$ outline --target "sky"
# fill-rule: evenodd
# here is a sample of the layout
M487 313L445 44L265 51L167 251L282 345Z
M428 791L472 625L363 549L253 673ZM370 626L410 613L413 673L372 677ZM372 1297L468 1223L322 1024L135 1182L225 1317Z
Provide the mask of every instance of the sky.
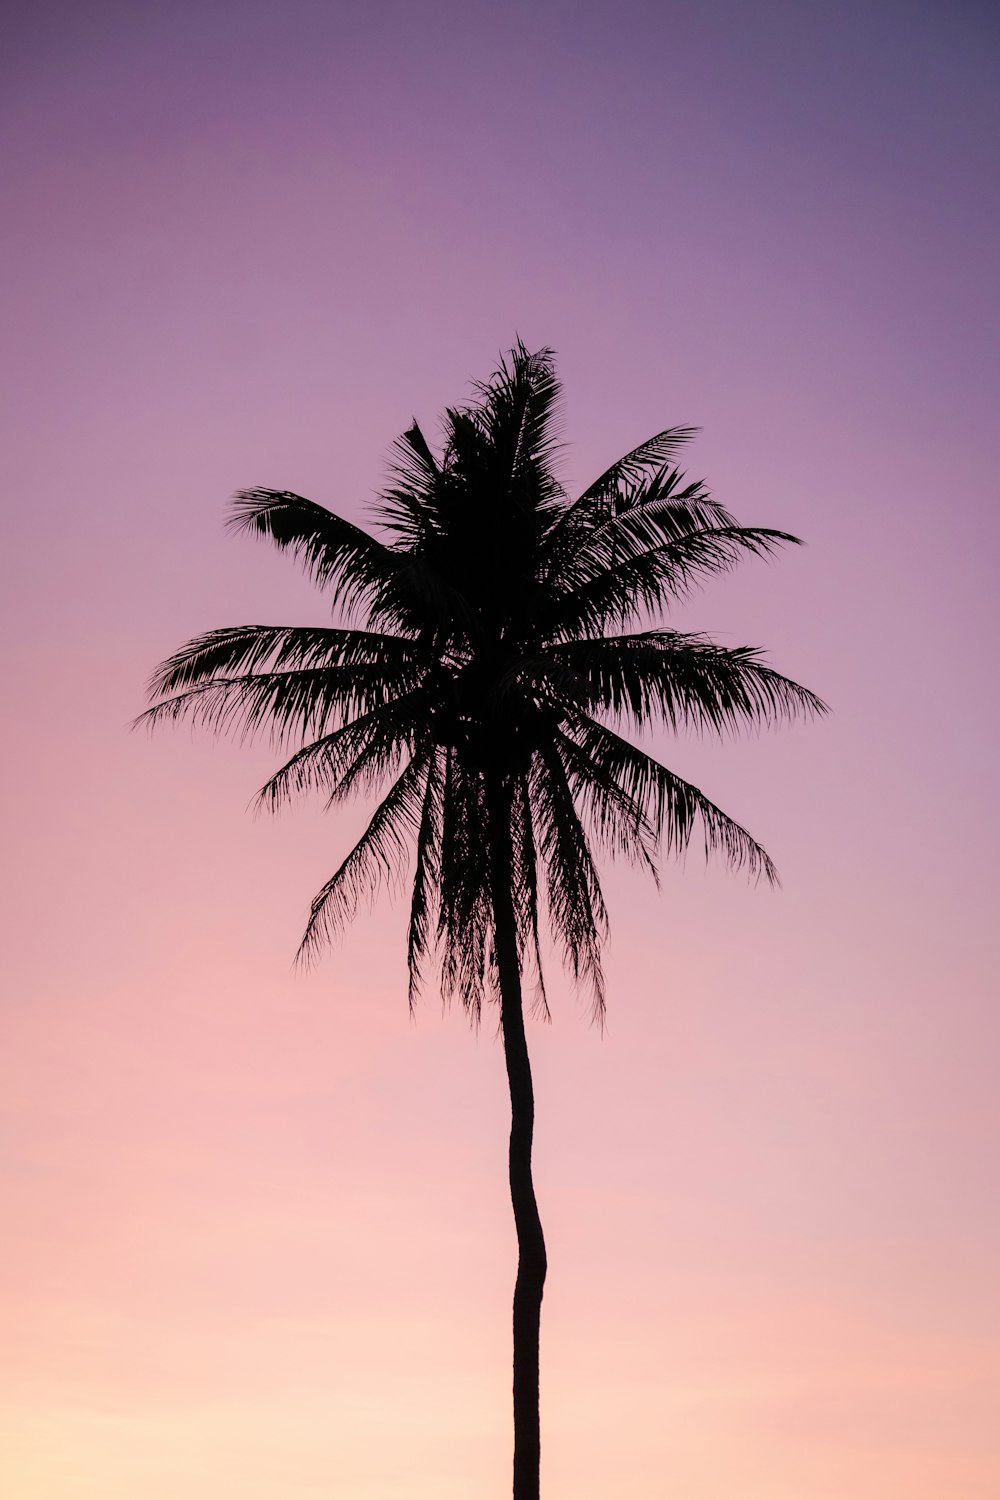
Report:
M576 488L664 425L699 424L689 466L743 522L788 529L808 544L716 582L674 619L755 646L831 703L829 719L738 742L657 741L656 750L761 838L783 875L775 892L689 858L654 890L627 868L610 867L609 1014L602 1036L568 986L556 984L552 1024L529 1024L538 1099L536 1176L551 1261L543 1318L543 1483L546 1500L986 1500L1000 1492L1000 1223L996 897L996 588L1000 26L989 4L503 0L17 4L7 11L0 95L2 150L4 860L0 1120L5 1225L0 1253L0 1479L13 1500L492 1499L509 1493L509 1303L516 1257L505 1182L507 1103L494 1016L476 1032L429 993L413 1020L406 1009L404 907L383 902L310 974L291 964L311 898L363 824L362 807L331 817L311 803L269 821L247 811L274 755L186 731L130 734L153 665L191 635L225 623L324 621L327 607L285 557L223 531L228 496L241 485L291 488L360 520L384 479L387 446L416 414L428 431L515 340L555 347L566 392L565 484Z

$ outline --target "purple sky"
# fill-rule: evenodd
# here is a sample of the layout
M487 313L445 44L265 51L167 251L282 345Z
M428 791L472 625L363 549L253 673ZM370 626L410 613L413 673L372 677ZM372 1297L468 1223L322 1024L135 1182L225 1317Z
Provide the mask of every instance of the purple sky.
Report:
M325 606L285 560L222 532L226 497L242 484L285 486L363 518L393 438L416 413L428 429L515 338L556 347L567 396L565 480L573 488L664 424L700 424L689 465L743 521L796 531L809 545L718 583L678 619L756 645L834 706L828 722L738 744L659 743L658 750L763 839L785 878L776 895L690 861L655 894L625 869L610 871L609 1031L602 1040L562 991L551 1028L536 1026L541 1204L553 1252L543 1352L546 1500L627 1494L638 1500L985 1500L1000 1491L996 975L996 625L1000 22L987 4L359 4L39 4L9 9L3 69L4 677L9 703L1 1121L11 1236L0 1270L7 1357L0 1372L0 1436L16 1500L265 1500L347 1493L362 1500L456 1500L508 1492L507 1325L514 1252L505 1196L503 1067L490 1024L475 1038L430 998L412 1026L406 1010L402 909L382 904L312 976L289 970L308 904L363 814L332 823L314 805L270 823L245 814L272 756L181 734L128 736L151 666L188 636L227 622L323 620Z

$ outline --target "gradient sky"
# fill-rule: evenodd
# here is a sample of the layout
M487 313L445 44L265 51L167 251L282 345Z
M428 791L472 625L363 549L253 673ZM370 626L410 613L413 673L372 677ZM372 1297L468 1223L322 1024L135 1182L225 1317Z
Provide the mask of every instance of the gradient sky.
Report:
M416 413L429 428L515 337L556 347L567 392L566 483L577 486L659 426L701 424L689 464L744 521L792 529L810 544L718 583L678 618L755 645L833 704L831 720L736 744L660 743L659 750L763 839L785 879L776 894L690 860L655 893L624 868L610 871L609 1024L603 1039L563 988L550 1027L531 1026L539 1102L537 1179L552 1261L542 1330L545 1500L992 1500L1000 1491L1000 1338L996 947L996 607L1000 27L989 4L478 2L18 3L7 12L2 82L6 764L1 1104L5 1223L0 1261L0 1473L11 1500L497 1500L509 1492L509 1304L515 1254L505 1187L506 1086L493 1023L474 1035L430 995L412 1023L405 1007L404 910L381 904L312 975L290 968L308 904L363 814L327 819L316 806L254 822L246 806L274 757L186 732L128 735L151 666L188 636L222 623L322 621L325 607L285 558L222 532L227 495L243 484L293 488L358 518L383 477L386 446Z

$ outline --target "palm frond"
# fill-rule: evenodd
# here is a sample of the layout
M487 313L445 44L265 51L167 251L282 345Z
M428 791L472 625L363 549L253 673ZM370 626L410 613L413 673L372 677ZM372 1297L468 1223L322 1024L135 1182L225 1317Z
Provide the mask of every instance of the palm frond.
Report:
M621 855L642 866L659 886L659 875L656 861L660 831L649 816L648 808L599 763L591 757L565 731L555 730L554 738L565 767L575 803L594 832L602 848L613 856Z
M235 532L268 537L279 549L291 551L319 587L329 589L333 604L349 611L367 606L380 595L387 581L400 569L402 559L359 526L296 493L262 488L237 491L228 525Z
M309 917L299 950L299 960L308 962L322 943L331 941L350 922L363 898L372 899L380 888L400 881L408 863L410 839L419 819L428 764L427 754L421 754L410 761L377 808L365 831L333 876L324 885L313 900Z
M324 792L331 803L342 799L346 788L362 783L368 788L378 783L403 752L412 753L420 734L426 732L429 698L422 688L380 704L317 739L302 746L265 783L254 800L257 810L276 811L294 796L314 791Z
M341 608L349 618L362 615L371 629L413 636L429 623L448 626L473 623L476 611L460 589L449 583L417 552L387 547L363 529L325 508L291 492L256 489L238 492L229 524L233 530L271 537L278 547L292 552L319 586L328 590L333 608Z
M487 382L477 382L474 388L480 399L473 415L481 425L500 474L506 472L515 485L527 475L537 484L541 480L548 499L554 484L550 465L558 446L558 422L561 387L555 373L554 352L547 348L531 353L519 340L508 359L502 359L496 373Z
M549 743L537 748L531 765L530 786L538 849L545 875L546 900L552 929L575 983L588 985L592 993L595 1019L602 1018L606 1002L600 952L607 930L607 913L594 859L574 801L565 766L557 749Z
M472 1020L478 1021L484 997L492 990L492 934L488 853L484 833L486 822L482 777L467 770L454 750L446 750L442 806L438 938L442 961L443 992L446 999L458 997Z
M625 496L631 496L631 504L636 503L643 489L655 483L656 476L667 473L670 461L682 446L697 433L698 428L681 426L657 433L617 460L573 501L564 505L549 531L546 540L543 566L549 572L571 550L574 540L617 513L623 506Z
M666 429L654 435L618 459L581 493L574 505L585 507L596 501L609 500L642 484L650 475L664 470L680 449L698 433L698 427L684 425Z
M406 667L416 661L416 644L401 636L370 631L298 626L247 625L214 630L192 639L158 666L148 682L148 695L153 698L172 694L218 676L252 673L264 669L336 667L382 663L386 668Z
M154 704L135 722L153 727L165 720L186 719L221 734L231 734L244 742L266 731L273 744L287 744L291 739L322 735L354 715L365 714L390 701L398 690L415 687L423 674L418 667L405 668L375 662L363 664L250 673L239 677L215 677Z
M764 878L770 885L779 884L776 868L763 847L743 828L707 798L697 787L676 775L658 761L594 720L578 719L568 724L566 732L593 764L594 774L612 781L643 811L644 818L656 829L668 854L683 855L689 847L696 825L701 827L706 858L715 853L721 854L734 870L746 869L752 879Z
M424 550L438 523L438 491L446 477L415 418L413 424L393 444L390 457L390 484L381 493L374 507L374 513L379 523L391 536L395 547L409 553Z
M425 963L436 945L434 926L441 878L442 766L443 753L438 749L430 755L419 826L416 838L414 879L412 888L407 940L408 958L408 998L411 1013L415 1007L422 982Z
M705 635L657 629L626 635L580 639L552 646L549 656L572 671L574 680L586 684L591 706L640 726L659 719L674 729L690 727L724 733L827 713L827 706L816 695L768 666L757 648L721 646Z
M396 471L415 487L430 484L440 475L441 469L416 418L414 418L410 428L403 433L394 448Z
M700 581L731 570L746 556L769 557L783 544L795 544L798 539L786 533L766 528L725 527L697 529L678 536L663 535L662 516L630 511L606 531L620 528L610 545L595 548L569 573L564 586L553 590L545 608L539 611L538 626L551 640L561 642L582 636L604 635L610 629L629 623L642 614L656 614L689 595Z
M512 846L514 853L514 880L515 912L518 922L518 940L523 972L525 958L530 957L534 973L534 1010L546 1020L551 1018L542 961L539 910L538 855L534 832L530 790L527 777L522 775L516 780L512 802Z
M615 559L624 546L626 553L633 551L635 537L648 546L652 541L679 537L692 531L737 526L736 520L711 494L702 480L688 481L684 471L666 466L648 475L640 482L619 491L612 503L588 515L584 524L573 529L572 534L583 567ZM640 517L645 524L637 527Z

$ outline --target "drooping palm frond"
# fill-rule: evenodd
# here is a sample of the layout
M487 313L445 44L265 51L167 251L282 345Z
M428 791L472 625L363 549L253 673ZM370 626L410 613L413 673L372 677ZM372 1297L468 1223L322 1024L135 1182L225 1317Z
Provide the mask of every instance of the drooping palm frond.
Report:
M419 821L424 783L428 768L428 753L424 751L411 760L379 804L365 831L338 869L315 896L299 951L300 960L308 961L315 956L316 950L349 924L362 900L372 898L383 885L391 886L401 880L409 860L411 837Z
M528 777L539 856L544 874L546 902L553 936L561 949L574 981L590 988L595 1018L601 1019L606 1003L600 950L607 931L607 915L599 877L586 834L577 811L564 764L556 746L546 745L537 748Z
M335 513L295 493L262 488L238 490L227 525L234 532L268 537L279 549L292 552L318 587L329 590L332 603L350 610L365 610L403 563L403 559L364 530Z
M613 857L622 856L639 865L660 885L657 861L660 831L650 818L648 808L599 763L589 756L568 733L560 729L555 732L555 741L566 771L574 802L585 825L592 829L600 848Z
M550 1015L541 946L539 862L528 777L521 775L515 782L512 804L514 867L513 883L515 915L518 922L518 942L523 972L527 960L533 969L535 1011L548 1021Z
M407 938L409 983L408 996L411 1013L414 1008L420 991L427 962L437 947L438 892L440 888L441 870L442 789L444 753L438 748L430 755L421 812L415 843L415 861Z
M163 662L149 680L148 689L152 696L162 697L218 677L230 677L269 669L334 667L377 664L404 668L416 662L415 642L399 636L370 631L312 627L283 627L251 625L212 631L195 638Z
M442 806L440 870L438 897L438 946L442 961L443 992L446 999L458 998L473 1020L478 1021L483 1001L495 994L495 966L492 953L492 932L488 851L485 835L487 824L483 780L463 764L461 756L450 747L446 750Z
M234 531L270 537L280 549L291 551L318 585L328 590L333 608L339 608L350 618L364 617L371 629L405 635L415 633L430 620L442 627L458 623L467 627L475 621L475 609L461 591L435 570L419 552L387 547L363 529L336 514L291 492L256 489L237 492L229 525Z
M248 739L266 729L275 743L318 733L359 713L365 713L421 680L424 669L416 643L397 636L359 630L251 625L217 630L195 638L159 665L149 682L150 696L160 699L135 721L152 729L161 720L186 718L217 731Z
M728 735L747 728L826 713L826 705L813 693L769 667L756 647L724 647L704 635L656 629L627 635L579 639L554 645L548 653L555 661L571 669L576 680L587 685L591 708L640 726L660 721L675 730L687 727Z
M365 796L378 793L388 777L393 775L404 757L415 753L416 744L426 738L426 726L422 719L413 715L412 698L395 700L373 713L362 747L350 763L341 767L328 793L327 806L331 808L348 800L355 795Z
M244 742L265 731L275 745L286 745L290 740L323 735L345 720L389 702L394 693L419 681L421 673L416 669L394 671L379 662L347 666L250 673L240 677L215 677L153 705L136 721L152 727L165 719L185 718L221 734L230 734Z
M257 808L274 811L297 795L317 791L325 795L330 806L361 785L368 791L378 787L403 753L413 754L417 739L426 734L429 697L425 689L418 688L380 704L299 748L267 781L254 799Z
M776 867L762 846L743 828L708 799L697 787L671 772L658 761L594 720L576 719L569 722L566 732L591 763L593 778L613 780L634 804L642 809L644 818L655 828L667 854L686 854L696 827L701 826L706 857L719 852L735 870L745 869L754 880L762 877L771 885L779 884Z

